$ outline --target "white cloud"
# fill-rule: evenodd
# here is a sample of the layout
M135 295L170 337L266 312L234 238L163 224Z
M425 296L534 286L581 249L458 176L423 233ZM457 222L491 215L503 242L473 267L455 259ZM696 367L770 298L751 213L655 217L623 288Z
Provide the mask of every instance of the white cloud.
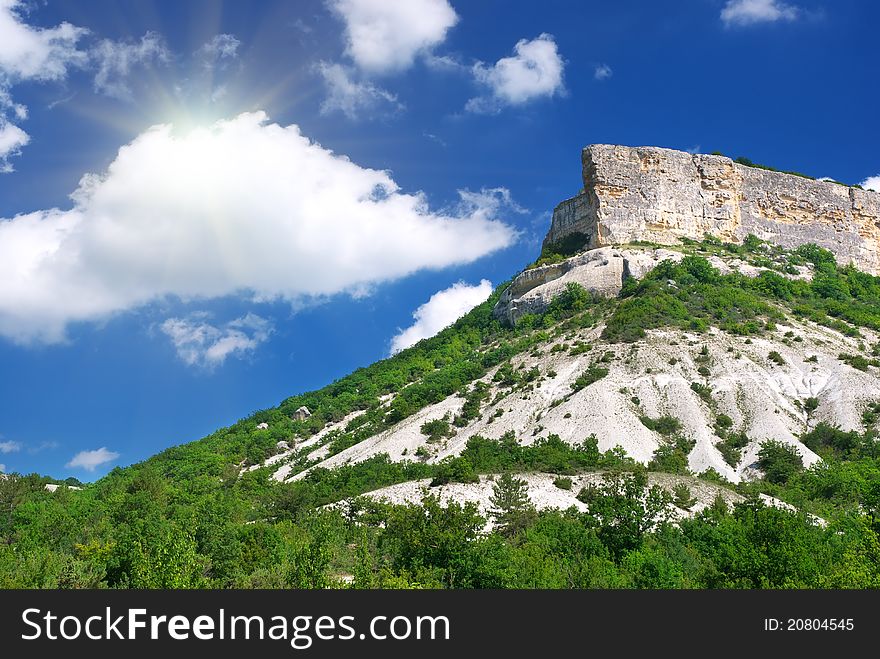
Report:
M559 54L556 43L551 35L545 33L530 41L522 39L514 47L515 55L499 59L492 67L480 62L474 65L473 73L477 82L487 87L490 95L477 97L469 100L465 108L471 112L492 113L499 111L503 105L519 105L541 97L550 97L564 92L563 75L564 63Z
M4 454L9 453L18 452L21 448L20 443L12 441L2 441L0 444L0 453Z
M153 127L122 148L103 175L86 174L72 196L74 208L37 211L0 222L0 334L22 343L63 341L68 323L98 320L172 295L188 301L242 294L263 299L302 300L360 290L422 270L468 263L513 243L518 233L499 219L511 202L507 191L460 192L461 203L454 209L432 210L423 194L402 193L388 172L365 168L305 138L296 125L270 124L264 112L253 112L177 135L168 124Z
M6 471L6 465L1 463L0 464L0 473L5 473Z
M402 110L403 106L393 94L366 81L360 82L353 79L353 72L347 67L337 64L322 62L319 66L319 70L323 78L328 93L326 98L321 104L321 114L329 114L337 110L351 119L355 119L366 113L385 112L396 112Z
M800 12L796 7L777 0L728 0L721 12L721 18L726 26L747 26L759 23L782 21L793 21L797 19Z
M172 340L179 358L188 365L211 369L224 363L228 356L244 357L268 339L273 330L271 322L253 313L249 313L244 316L218 327L207 322L201 317L197 316L186 319L170 318L162 323L161 330Z
M203 66L207 69L211 70L218 66L223 66L227 60L237 59L238 55L238 49L241 43L234 35L224 33L216 35L209 41L204 44L196 51L196 55L202 62Z
M88 471L93 472L100 465L116 460L121 455L113 451L109 451L105 446L95 450L86 450L78 453L64 466L67 468L82 468Z
M595 67L594 72L594 78L601 81L609 78L614 74L610 66L606 64L600 64Z
M95 91L120 100L131 100L132 94L128 79L134 67L155 62L164 63L169 61L170 55L161 37L156 32L147 32L139 41L131 42L115 41L107 39L102 40L90 52L91 57L97 65L97 71L94 80Z
M0 0L0 174L13 171L9 158L19 155L22 147L30 141L27 133L9 120L22 121L27 118L27 107L14 103L8 91L12 85L26 80L47 81L64 79L70 67L84 65L87 59L86 54L77 48L77 43L88 31L65 22L53 28L36 28L25 23L22 17L27 7L19 0Z
M418 54L427 52L444 41L447 31L457 23L458 16L447 0L410 0L400 1L376 0L327 0L327 6L345 22L346 52L360 69L369 73L378 74L404 70L410 67Z
M863 188L877 192L880 192L880 175L869 177L860 183Z
M394 354L424 339L435 335L491 296L493 287L490 281L484 279L477 285L469 285L463 282L459 282L448 288L433 294L429 300L417 308L413 313L414 323L409 327L401 331L392 339L390 353Z

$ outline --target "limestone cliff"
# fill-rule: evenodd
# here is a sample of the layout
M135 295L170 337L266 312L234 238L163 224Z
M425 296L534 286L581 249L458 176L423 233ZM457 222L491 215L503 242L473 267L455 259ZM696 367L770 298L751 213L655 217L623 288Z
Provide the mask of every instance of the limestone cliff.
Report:
M740 165L723 156L694 154L662 148L591 145L582 151L584 189L580 194L557 205L545 246L578 231L588 236L587 249L645 241L669 245L678 244L681 237L700 239L707 233L730 242L740 242L749 234L788 248L811 242L833 251L840 263L852 263L871 274L880 274L880 194L831 182L812 180L789 174Z

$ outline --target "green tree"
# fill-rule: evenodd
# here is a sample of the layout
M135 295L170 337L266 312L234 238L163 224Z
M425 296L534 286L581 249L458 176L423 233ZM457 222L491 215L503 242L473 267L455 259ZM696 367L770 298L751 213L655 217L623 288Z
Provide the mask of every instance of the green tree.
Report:
M588 505L590 515L600 538L615 557L619 558L625 553L641 546L645 534L667 522L671 514L671 496L659 486L648 486L647 474L642 468L632 473L620 472L611 472L604 475L602 484L582 490L578 498Z
M528 496L528 485L526 481L515 477L509 473L504 473L498 479L493 488L493 494L490 498L493 507L490 511L490 515L494 519L500 533L507 536L513 536L529 525L535 516L535 510Z

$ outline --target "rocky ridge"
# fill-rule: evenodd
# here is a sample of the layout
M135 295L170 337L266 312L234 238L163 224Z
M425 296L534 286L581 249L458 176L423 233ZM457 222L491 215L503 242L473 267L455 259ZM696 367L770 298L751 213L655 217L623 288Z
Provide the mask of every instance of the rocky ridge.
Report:
M852 263L872 275L880 272L880 194L836 183L742 165L724 156L689 153L656 147L630 147L615 145L591 145L582 150L583 191L556 206L544 246L551 245L574 233L585 234L587 249L644 241L673 246L683 237L699 240L707 233L729 242L740 242L749 234L789 249L812 242L832 251L840 264Z

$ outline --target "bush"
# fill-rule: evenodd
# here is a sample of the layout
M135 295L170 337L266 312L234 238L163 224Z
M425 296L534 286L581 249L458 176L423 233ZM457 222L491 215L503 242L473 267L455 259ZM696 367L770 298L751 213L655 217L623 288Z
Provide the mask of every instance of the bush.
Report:
M691 388L702 400L708 404L710 404L713 402L712 395L712 391L710 387L697 382L691 382Z
M567 490L571 490L573 483L572 479L567 477L557 477L553 482L556 487L560 489Z
M671 435L678 432L681 428L681 422L677 418L669 416L662 416L655 419L644 415L639 417L642 424L651 430L659 433L663 435Z
M592 364L589 368L578 377L571 385L572 390L576 392L607 376L609 370L606 368L597 366L596 364Z
M778 365L785 365L785 360L778 351L773 350L769 352L768 357L769 359Z
M421 433L427 436L428 443L435 443L444 438L451 437L455 431L451 428L450 424L446 418L439 418L423 423L420 429Z
M838 358L852 367L862 371L867 371L869 366L876 366L878 362L877 359L869 360L860 355L850 355L845 353L841 353Z
M741 458L741 449L748 445L750 440L743 431L738 433L728 433L723 441L719 442L715 445L721 454L727 464L733 467L737 466Z
M688 455L695 445L695 441L685 439L681 437L677 437L672 441L665 441L658 447L647 467L649 471L681 474L685 474L689 473L688 462Z
M762 443L758 455L758 465L765 474L765 478L771 483L782 484L786 482L796 473L803 470L803 462L801 456L795 448L787 444L773 440L768 440Z
M854 431L845 431L821 421L813 430L801 436L802 443L815 452L819 452L824 448L829 447L835 451L842 453L847 453L858 448L861 443L861 435Z

